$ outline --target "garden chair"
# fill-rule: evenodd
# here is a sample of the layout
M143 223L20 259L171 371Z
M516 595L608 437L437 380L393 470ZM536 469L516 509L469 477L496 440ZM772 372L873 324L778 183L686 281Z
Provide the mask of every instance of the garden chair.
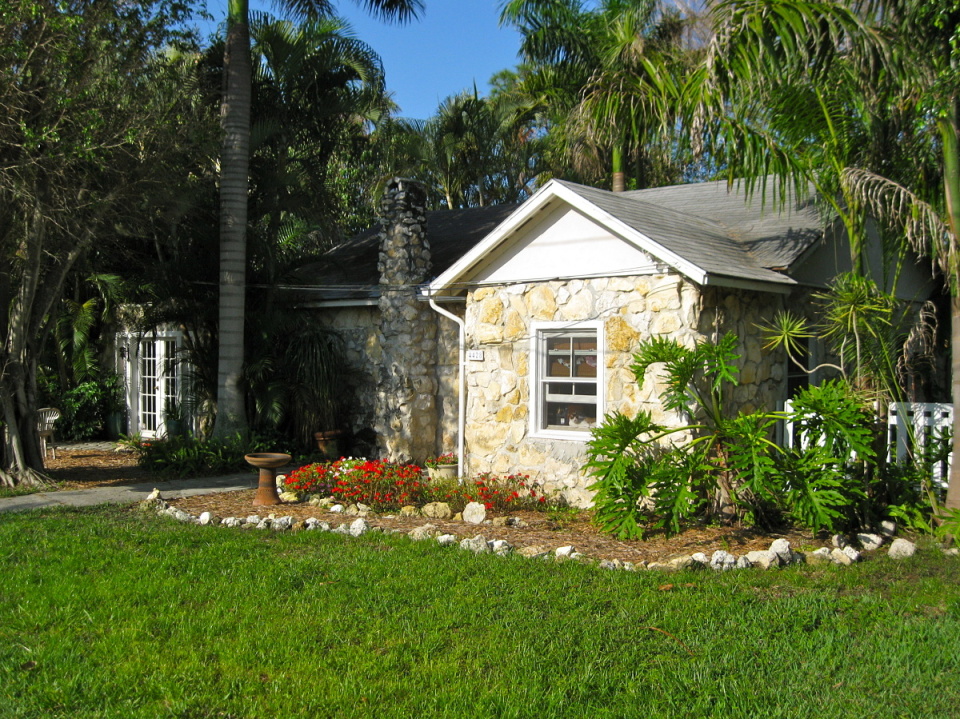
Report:
M43 408L38 410L38 427L41 443L41 447L44 459L46 459L48 441L53 452L53 458L57 459L54 435L54 424L61 414L59 410L55 408Z

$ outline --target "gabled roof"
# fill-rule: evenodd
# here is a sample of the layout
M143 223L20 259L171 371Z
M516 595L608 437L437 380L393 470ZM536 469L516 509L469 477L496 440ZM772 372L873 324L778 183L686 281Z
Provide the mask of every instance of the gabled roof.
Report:
M811 195L798 199L788 192L781 211L762 201L761 196L773 197L772 183L757 189L756 196L748 203L742 188L722 181L665 187L621 193L616 193L553 179L522 205L504 205L427 212L427 239L431 248L434 280L430 283L430 293L457 294L493 251L521 238L524 226L539 214L566 203L614 235L698 283L757 287L786 292L795 282L787 273L790 267L823 236L823 225ZM294 280L311 286L309 294L298 293L307 301L354 304L375 302L379 294L379 227L361 233L328 250L320 260L296 271Z
M795 200L789 193L782 212L765 207L758 196L749 204L737 186L729 190L725 182L683 185L624 193L616 193L553 179L430 285L430 293L449 294L479 272L487 256L522 237L522 228L536 216L563 203L574 208L611 233L702 285L711 284L766 288L773 291L785 291L796 282L781 272L822 236L822 222L811 198Z

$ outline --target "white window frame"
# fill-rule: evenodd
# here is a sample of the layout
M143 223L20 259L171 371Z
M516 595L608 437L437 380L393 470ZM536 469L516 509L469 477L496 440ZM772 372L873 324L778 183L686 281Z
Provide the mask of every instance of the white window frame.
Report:
M583 322L532 322L531 327L532 336L531 340L529 376L530 380L530 418L529 433L531 437L537 438L584 442L591 438L590 428L571 427L567 429L549 428L541 427L543 404L541 400L545 385L548 379L546 375L546 338L552 334L561 334L587 330L596 332L597 352L597 376L580 382L596 382L596 392L597 426L601 422L605 412L606 385L605 380L605 344L603 323L599 321L585 321ZM575 384L579 381L574 378L570 378Z

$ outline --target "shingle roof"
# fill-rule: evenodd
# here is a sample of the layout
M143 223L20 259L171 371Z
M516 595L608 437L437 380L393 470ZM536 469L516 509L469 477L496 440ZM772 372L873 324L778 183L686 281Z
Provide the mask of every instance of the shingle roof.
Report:
M377 268L379 256L379 226L367 230L343 242L324 253L320 260L300 268L294 275L294 280L310 285L319 291L310 294L313 299L367 299L379 296L379 276ZM433 211L427 212L427 239L431 246L432 272L428 280L440 274L482 239L516 209L517 205L510 204L465 209Z
M824 224L817 207L812 187L799 198L790 187L785 187L782 205L778 203L779 198L772 178L756 188L748 203L745 185L736 182L731 188L726 181L711 182L656 188L623 194L689 215L706 219L723 228L726 235L737 242L753 255L759 265L768 268L788 268L816 241L822 237Z
M823 235L823 225L812 196L797 198L787 191L781 211L772 206L773 188L770 182L757 190L751 202L746 202L743 189L735 185L732 189L723 181L665 187L621 193L614 193L569 182L554 181L610 216L713 276L781 284L794 283L783 271ZM326 252L320 260L297 271L297 279L316 288L315 299L366 299L378 297L378 227L355 236ZM434 277L444 272L517 209L517 205L502 205L479 208L427 212L427 238L431 247ZM761 200L765 192L768 202Z

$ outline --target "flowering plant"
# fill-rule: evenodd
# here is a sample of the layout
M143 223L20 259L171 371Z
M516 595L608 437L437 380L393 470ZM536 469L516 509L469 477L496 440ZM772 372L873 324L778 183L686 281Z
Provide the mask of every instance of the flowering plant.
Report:
M287 488L294 491L311 493L316 492L328 494L345 503L364 503L379 512L399 509L402 505L423 503L426 491L426 481L422 478L420 466L412 465L403 465L383 460L354 459L350 458L305 466L288 475L286 481Z
M427 459L425 463L426 467L431 468L435 468L442 466L457 465L458 460L455 454L451 452L438 455Z
M443 501L448 503L454 511L461 511L468 502L481 502L488 510L501 511L532 510L545 510L548 505L548 499L542 488L530 481L528 475L512 474L505 477L497 477L488 473L482 473L472 482L453 486L434 483L430 488L430 501Z

